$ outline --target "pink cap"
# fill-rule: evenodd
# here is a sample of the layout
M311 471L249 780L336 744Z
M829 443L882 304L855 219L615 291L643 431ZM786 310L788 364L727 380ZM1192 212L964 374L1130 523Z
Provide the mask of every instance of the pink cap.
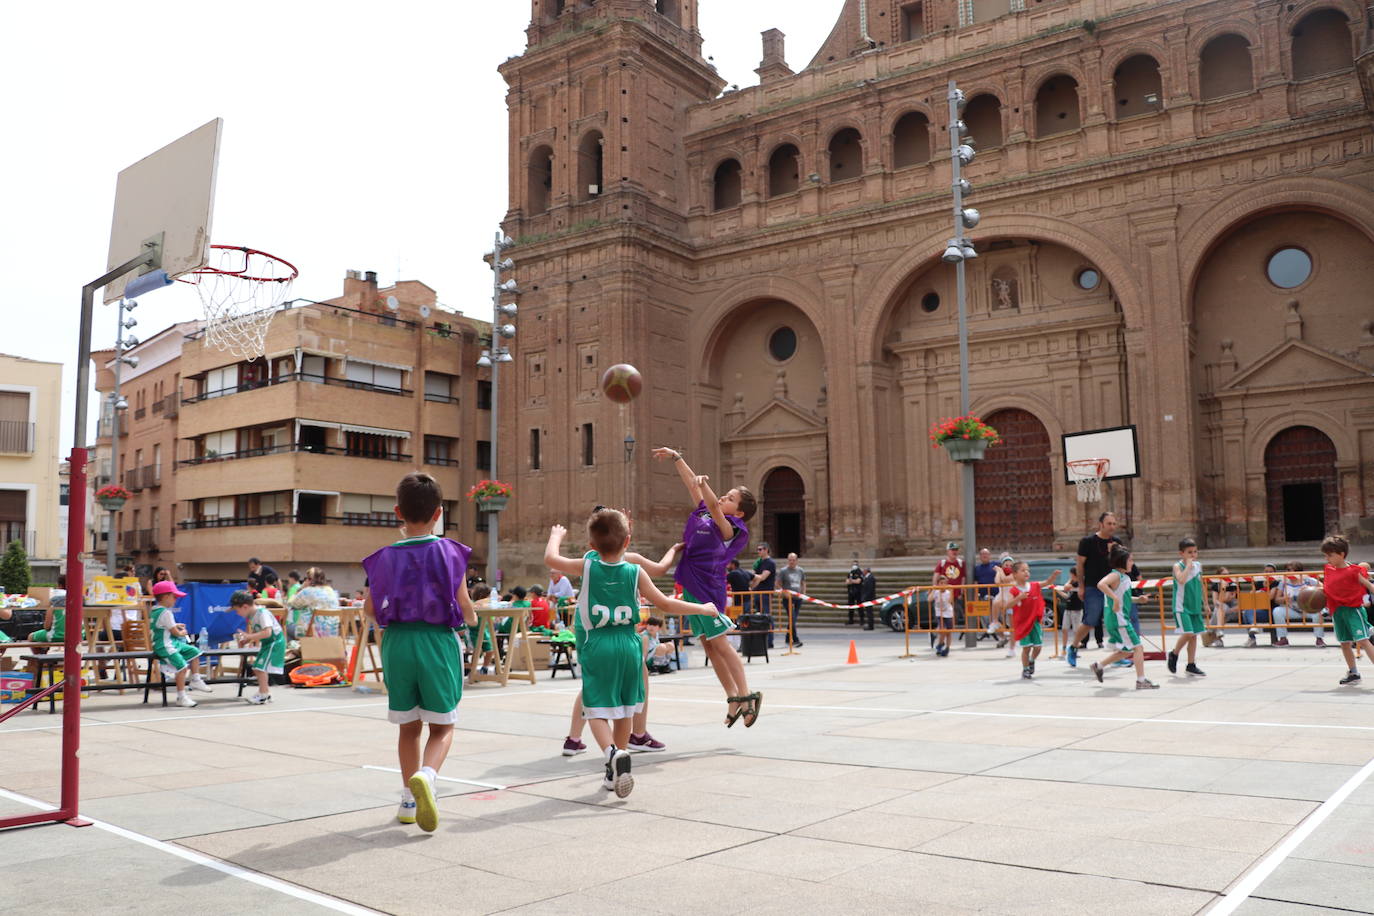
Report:
M152 595L156 597L166 594L171 594L177 597L184 597L186 593L178 589L175 583L168 581L158 581L152 585Z

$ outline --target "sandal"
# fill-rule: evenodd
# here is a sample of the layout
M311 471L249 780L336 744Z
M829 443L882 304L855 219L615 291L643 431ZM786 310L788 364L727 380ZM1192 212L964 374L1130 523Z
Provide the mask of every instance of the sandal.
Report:
M750 701L748 697L727 697L727 702L731 704L739 704L735 710L727 712L726 721L725 720L726 727L732 727L741 716L745 714Z
M758 717L762 702L762 695L760 691L755 691L743 698L747 704L744 715L744 721L745 727L752 727Z

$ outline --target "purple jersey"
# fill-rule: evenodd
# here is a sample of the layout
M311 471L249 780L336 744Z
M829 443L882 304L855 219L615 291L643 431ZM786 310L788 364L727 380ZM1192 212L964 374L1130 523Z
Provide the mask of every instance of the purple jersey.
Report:
M472 549L453 540L432 536L405 539L375 552L361 562L367 574L373 609L378 625L384 628L393 623L427 623L456 629L465 625L461 608L456 597L457 589L466 587L467 561Z
M688 517L682 537L684 548L677 565L674 576L675 582L701 602L711 603L723 612L727 606L725 573L728 562L739 554L749 542L749 532L742 519L732 516L725 516L735 529L733 537L727 541L722 536L703 500Z

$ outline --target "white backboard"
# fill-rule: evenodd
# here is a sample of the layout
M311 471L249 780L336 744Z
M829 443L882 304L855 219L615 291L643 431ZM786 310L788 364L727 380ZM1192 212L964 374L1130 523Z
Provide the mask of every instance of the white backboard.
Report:
M107 271L139 254L147 240L162 236L162 269L174 278L205 265L208 251L222 119L216 118L121 171L118 176L107 264ZM120 299L127 281L148 270L143 269L116 279L104 287L104 302L109 303Z
M1104 476L1105 480L1140 477L1138 444L1135 425L1070 433L1062 435L1064 462L1064 483L1069 484L1073 482L1068 472L1067 463L1075 460L1108 459L1110 463Z

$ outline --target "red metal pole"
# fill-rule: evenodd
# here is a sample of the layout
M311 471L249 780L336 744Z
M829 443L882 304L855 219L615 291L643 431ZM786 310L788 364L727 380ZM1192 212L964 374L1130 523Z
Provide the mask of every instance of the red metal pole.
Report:
M78 817L81 680L81 659L77 649L84 620L84 564L82 560L86 522L87 466L87 449L78 445L73 448L70 458L70 495L66 580L67 587L63 701L61 795L57 818L73 826L87 826L91 823Z

